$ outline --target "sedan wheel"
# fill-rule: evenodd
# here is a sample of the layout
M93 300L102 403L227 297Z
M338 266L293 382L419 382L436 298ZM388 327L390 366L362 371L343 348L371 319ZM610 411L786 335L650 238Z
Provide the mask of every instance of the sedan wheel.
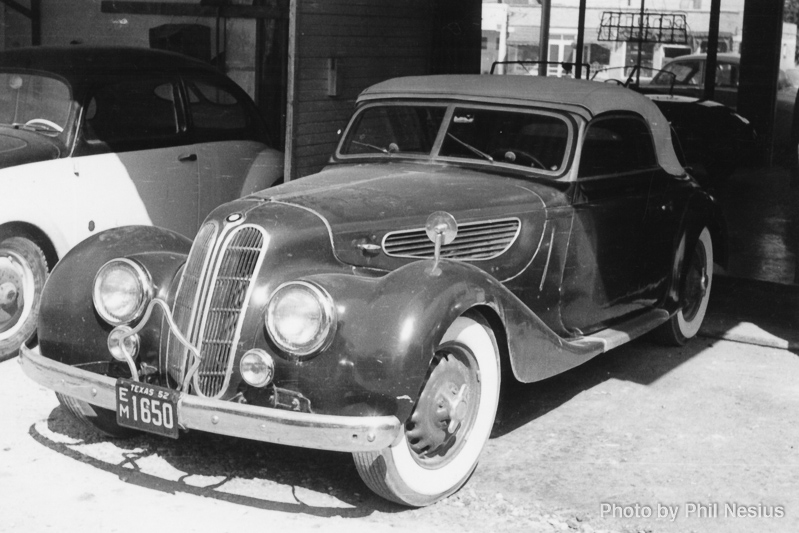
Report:
M31 340L35 333L41 293L47 274L47 264L41 249L30 240L20 237L13 237L0 242L0 362L16 355L21 345Z
M480 454L491 432L497 408L500 379L498 352L493 334L489 328L469 318L460 317L450 326L437 349L421 393L413 412L405 425L405 431L397 443L379 452L354 453L355 462L360 476L371 489L384 498L409 506L422 506L431 504L451 494L463 485L476 466Z

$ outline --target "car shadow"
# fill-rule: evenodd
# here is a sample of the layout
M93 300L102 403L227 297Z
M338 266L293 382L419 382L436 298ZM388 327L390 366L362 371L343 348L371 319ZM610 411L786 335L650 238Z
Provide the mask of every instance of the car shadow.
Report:
M349 454L291 447L199 432L187 432L176 440L143 434L127 439L114 439L100 434L78 422L63 407L57 406L47 419L30 427L29 434L38 443L62 455L115 475L124 482L170 494L183 493L206 497L259 509L321 517L361 518L376 513L401 513L411 509L387 501L372 493L361 480ZM507 434L559 407L580 393L610 379L626 380L642 384L651 383L702 351L712 340L699 338L680 348L672 349L657 348L645 339L634 341L560 375L533 384L523 384L509 380L504 383L492 439Z
M610 379L629 381L642 385L649 385L672 370L689 360L713 343L712 339L698 337L681 347L664 347L653 343L647 335L628 344L600 355L577 367L542 381L525 384L509 378L503 383L496 420L491 437L497 439L556 409L582 392L590 389Z
M259 509L322 517L363 518L376 512L395 513L408 509L376 496L360 480L350 454L290 447L198 432L184 433L176 440L144 434L128 439L115 439L99 434L76 420L62 407L58 406L50 414L47 420L30 426L29 435L38 443L62 455L115 475L124 482L170 494L183 493L206 497Z

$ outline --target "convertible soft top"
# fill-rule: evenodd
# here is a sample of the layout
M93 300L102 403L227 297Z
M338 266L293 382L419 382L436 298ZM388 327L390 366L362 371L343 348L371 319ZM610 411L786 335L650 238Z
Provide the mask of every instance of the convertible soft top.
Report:
M565 108L582 115L587 119L611 111L629 111L639 114L649 123L656 145L661 166L671 174L685 173L673 150L669 124L655 104L648 98L636 92L614 84L572 79L532 76L465 75L432 75L395 78L374 85L364 90L358 98L358 103L379 99L402 98L447 99L498 103L523 106L540 105Z

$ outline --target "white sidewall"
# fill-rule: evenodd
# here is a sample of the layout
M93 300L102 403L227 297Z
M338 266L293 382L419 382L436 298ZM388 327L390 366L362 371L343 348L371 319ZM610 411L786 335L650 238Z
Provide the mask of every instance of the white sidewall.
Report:
M499 363L494 343L491 337L482 325L468 318L459 317L444 335L442 342L455 341L468 346L472 351L479 365L481 389L477 418L468 439L456 457L439 469L425 469L414 460L404 433L401 440L389 449L397 472L404 483L414 492L425 495L437 495L450 490L472 471L489 436L493 426L498 401L499 385Z
M708 229L704 228L699 237L699 241L703 244L706 256L708 283L705 294L695 315L692 320L688 321L684 318L682 308L677 312L677 321L680 332L686 338L692 338L697 334L702 324L707 309L713 276L713 251L711 238ZM689 253L693 256L693 250Z

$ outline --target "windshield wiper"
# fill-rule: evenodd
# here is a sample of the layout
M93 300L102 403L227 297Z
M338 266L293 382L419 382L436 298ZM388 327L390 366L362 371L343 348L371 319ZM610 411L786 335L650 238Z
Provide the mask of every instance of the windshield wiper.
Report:
M388 150L379 146L375 145L354 140L352 140L351 143L378 151L385 154L389 154L392 153Z
M493 157L463 141L459 139L451 133L447 133L448 138L449 137L464 147L468 149L475 154L493 163L494 161Z

